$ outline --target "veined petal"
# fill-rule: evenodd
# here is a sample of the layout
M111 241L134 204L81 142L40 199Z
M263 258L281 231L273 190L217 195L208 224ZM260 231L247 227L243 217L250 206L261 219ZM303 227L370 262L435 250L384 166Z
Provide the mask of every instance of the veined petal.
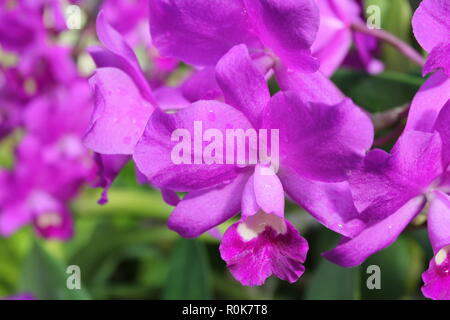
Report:
M442 71L438 71L429 78L419 90L413 100L411 105L405 130L415 130L429 132L433 132L437 118L442 108L443 108L450 98L450 77L446 76Z
M313 72L317 71L319 67L319 63L317 59L312 57L310 48L314 41L319 27L319 11L317 6L313 0L244 0L252 24L257 31L259 37L266 47L270 48L285 64L292 68L305 72Z
M85 145L89 148L99 153L106 154L132 154L135 146L137 142L143 133L147 122L154 108L147 101L143 99L134 83L128 75L119 69L113 68L99 68L90 80L90 84L94 91L95 105L95 110L91 120L91 125L85 137Z
M429 56L423 70L424 75L439 69L442 69L445 74L450 78L450 42L444 42L434 47Z
M100 12L97 18L97 34L99 39L102 43L111 53L100 51L98 47L91 50L91 54L98 65L98 67L118 67L132 78L140 90L143 97L153 104L155 108L157 106L150 88L141 70L136 56L130 46L125 41L121 35L109 24L104 13Z
M360 165L366 151L370 148L373 138L373 125L365 113L357 107L348 99L337 105L330 105L304 102L295 92L289 91L279 93L272 98L263 115L262 128L279 129L280 137L280 160L281 166L287 166L295 170L300 176L309 179L327 182L339 182L347 179L348 172Z
M440 191L434 191L433 196L430 207L428 213L427 225L429 234L429 237L435 253L436 253L442 248L450 244L450 200L449 196L444 193Z
M412 22L414 35L420 44L426 51L431 52L433 48L439 44L439 43L448 41L450 32L450 21L448 18L450 15L450 3L446 0L423 0L413 16Z
M420 212L424 206L426 199L422 196L412 199L408 202L396 212L383 220L376 222L364 229L360 234L353 238L344 238L342 242L335 248L324 253L323 256L332 262L341 266L348 267L352 267L357 266L364 262L370 255L387 247L393 243L404 229Z
M256 47L260 44L256 36L252 33L246 12L241 0L198 0L194 1L188 0L150 0L150 29L153 43L164 56L175 58L190 64L201 66L213 66L229 49L238 44L247 44L251 47Z
M195 102L199 100L223 100L223 94L216 80L216 72L214 67L206 67L193 73L183 84L181 89L184 97L191 102Z
M95 186L96 187L104 188L101 197L98 201L99 204L106 204L108 201L108 191L110 187L122 169L130 159L132 157L128 155L105 155L96 153L95 158L98 168L98 180Z
M226 221L231 218L239 212L245 184L249 177L249 173L241 173L231 183L208 190L190 192L177 204L168 221L168 227L177 232L182 236L188 238L194 238Z
M305 179L297 174L292 170L285 166L280 169L279 176L285 190L289 197L311 214L315 219L328 228L347 237L353 237L360 233L365 226L365 222L360 219L360 216L354 205L348 182L330 183L322 182Z
M269 101L270 96L266 80L263 75L253 64L247 49L245 45L239 45L234 47L223 57L219 61L216 67L216 74L217 80L224 94L225 102L239 110L245 114L255 127L257 127L261 113Z
M281 218L284 218L284 199L285 199L283 187L278 177L271 168L262 166L258 164L255 168L254 174L251 176L246 184L242 200L242 216L244 219L248 217L256 214L261 210L268 214L273 214Z
M233 276L242 284L248 286L257 286L262 285L269 276L274 275L283 280L289 281L291 283L296 282L303 273L305 269L303 265L306 259L308 248L308 243L300 234L290 222L274 215L268 215L264 213L260 213L245 220L234 224L228 229L223 236L220 247L221 258L226 262L229 269ZM284 230L280 230L278 226L279 219L285 225Z
M442 143L438 133L433 134L416 131L406 131L394 147L391 155L381 150L373 150L366 157L362 167L352 172L349 181L356 208L364 218L382 219L394 213L412 198L425 193L427 189L443 172L441 151Z
M342 102L346 97L336 86L333 82L323 75L320 71L313 73L301 73L287 68L281 64L278 64L275 69L275 75L278 83L283 91L294 91L302 100L306 102L321 103L335 105Z
M177 191L191 191L211 188L233 179L239 174L240 170L234 161L232 165L226 163L226 150L232 146L225 146L226 133L228 129L242 129L244 132L252 127L244 115L237 110L223 103L215 101L200 101L173 114L168 114L158 110L153 113L148 123L144 133L135 150L134 159L140 171L145 174L151 183L159 188L165 188ZM218 159L208 159L208 155L203 152L207 146L216 141L203 141L204 135L209 129L213 129L219 142L216 148Z

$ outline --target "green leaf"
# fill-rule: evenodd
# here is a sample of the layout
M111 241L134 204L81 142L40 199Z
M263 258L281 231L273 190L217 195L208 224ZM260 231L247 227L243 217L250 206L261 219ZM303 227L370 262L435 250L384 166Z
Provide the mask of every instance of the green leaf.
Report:
M206 251L203 243L196 239L180 239L173 252L167 284L164 291L163 299L184 299L188 300L207 299L211 299L210 284L210 271Z
M362 280L362 295L364 299L403 299L415 296L418 291L421 274L424 270L423 250L414 238L402 234L394 244L368 258L363 265ZM367 287L367 279L370 275L366 273L367 267L373 265L379 266L381 273L381 289L375 289L369 290Z
M311 300L344 300L359 299L359 274L360 270L358 267L354 268L345 268L335 265L328 261L322 258L317 268L310 281L306 295L306 299Z
M307 262L319 261L317 265L311 275L309 273L309 267L307 264L307 273L299 281L304 281L310 276L307 286L307 289L305 298L309 300L337 300L341 299L348 300L360 298L360 270L358 267L350 269L341 267L333 264L322 257L320 253L336 246L339 236L335 233L325 229L321 229L310 242L310 253Z
M28 256L25 261L22 277L20 283L20 292L29 292L36 296L39 300L75 300L90 299L85 289L77 290L69 290L67 287L66 282L69 275L66 273L66 269L56 260L37 242L35 242ZM81 278L83 275L83 270L81 270Z
M416 76L394 72L385 72L375 76L371 76L359 71L340 69L333 77L333 81L348 97L352 98L355 103L366 110L372 113L381 112L410 103L413 98L425 79Z

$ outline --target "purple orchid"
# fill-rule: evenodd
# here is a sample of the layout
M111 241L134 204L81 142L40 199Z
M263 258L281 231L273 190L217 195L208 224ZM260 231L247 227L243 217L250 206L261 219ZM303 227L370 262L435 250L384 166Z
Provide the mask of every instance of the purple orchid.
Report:
M50 29L56 32L59 32L67 29L65 19L60 0L28 0L14 1L0 0L0 43L5 50L23 53L29 50L33 50L34 47L41 45L46 41L47 33L46 29ZM46 20L43 18L45 10L49 13Z
M415 13L412 21L414 34L420 44L429 54L427 61L422 73L427 74L441 68L446 75L450 77L450 22L448 18L450 14L450 3L445 0L423 0Z
M80 81L77 71L70 54L70 50L66 47L41 44L34 47L34 49L21 54L20 61L15 65L11 67L1 67L3 82L0 78L0 113L2 120L0 124L0 139L12 132L15 128L24 126L24 114L29 105L33 103L34 99L52 92L55 88L64 87L68 88L72 86L74 82Z
M91 102L89 89L86 83L82 80L73 84L70 92L63 88L55 89L52 93L35 98L26 109L24 116L24 120L27 133L19 145L16 157L16 163L12 171L1 170L0 175L1 192L0 203L0 234L7 237L25 224L32 223L40 236L47 238L54 238L64 240L70 238L73 232L73 225L68 204L85 182L93 179L95 168L92 158L88 151L83 147L81 138L86 128L89 118Z
M230 50L218 63L216 69L217 81L224 95L225 102L201 100L175 113L169 114L157 109L153 112L142 136L136 145L133 157L139 169L155 187L168 190L188 192L186 196L178 203L168 222L169 227L187 238L196 237L231 218L242 210L241 220L225 231L220 249L222 257L226 262L235 278L245 285L260 285L272 274L291 282L296 281L304 271L303 263L308 249L307 243L284 216L284 192L308 210L315 218L328 227L349 236L359 232L362 222L358 220L346 182L347 172L358 165L367 149L371 146L373 135L372 124L367 116L346 98L330 105L319 101L328 99L316 95L316 102L307 99L315 94L290 91L284 91L270 97L264 76L255 66L245 45L238 45ZM279 171L270 166L266 158L253 159L249 156L244 163L226 164L216 157L227 152L222 145L215 150L212 163L201 163L208 158L196 152L189 153L185 162L174 164L172 156L178 142L172 139L173 130L180 129L195 136L197 122L202 122L202 130L213 129L216 135L225 137L227 130L279 130ZM271 160L275 152L276 145L270 142ZM199 147L208 148L209 143L200 141Z
M450 226L448 165L450 161L448 124L450 120L450 79L440 70L429 78L419 91L413 101L405 131L389 154L381 150L373 150L367 156L363 167L352 172L349 181L355 204L363 220L368 221L366 228L358 235L352 238L344 238L336 248L325 253L325 257L333 262L346 267L352 267L360 264L370 255L392 244L409 223L421 212L427 201L431 204L428 211L428 229L435 256L430 263L430 269L423 276L425 285L422 289L426 296L435 299L450 299L448 288L448 271L447 248L450 243Z
M377 46L377 40L370 36L357 32L352 29L352 24L356 23L360 24L364 23L361 17L361 4L353 0L316 0L320 13L320 27L315 41L312 46L313 55L317 57L320 61L320 69L325 75L330 76L341 66L344 61L353 66L361 66L371 74L378 73L383 70L383 64L373 57L373 53ZM349 52L353 42L356 48L356 53Z

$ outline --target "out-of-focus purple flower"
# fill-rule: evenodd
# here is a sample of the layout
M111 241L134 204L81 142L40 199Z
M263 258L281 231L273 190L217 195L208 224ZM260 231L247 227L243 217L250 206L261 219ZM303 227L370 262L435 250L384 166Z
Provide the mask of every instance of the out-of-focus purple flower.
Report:
M1 171L0 187L3 191L0 200L0 234L8 236L24 225L32 223L40 236L47 238L68 239L73 234L73 225L68 205L70 201L78 192L81 186L88 181L92 181L95 171L95 165L89 152L83 147L81 138L87 126L91 109L90 91L86 82L81 80L73 83L70 89L61 87L34 99L24 112L24 125L27 129L27 133L18 146L14 168L10 171Z
M0 114L1 118L0 125L0 138L4 137L18 127L24 127L24 117L26 109L35 102L34 100L58 90L58 88L63 87L67 90L75 83L80 81L76 68L71 57L69 48L44 44L38 44L31 50L22 53L17 64L11 67L1 67L0 84Z
M58 32L67 29L65 19L60 0L24 0L16 1L0 0L0 44L6 51L23 52L34 49L34 47L42 45L46 41L47 35L47 30L52 30ZM47 19L44 20L44 10L48 10Z
M310 48L315 38L319 24L319 15L317 7L313 0L232 0L228 1L214 0L201 0L197 1L179 0L150 0L150 27L153 43L163 55L174 58L196 66L214 66L221 57L235 45L244 44L249 48L250 55L254 58L265 56L279 59L290 68L308 72L315 72L319 66L318 60L312 57Z
M446 0L423 0L414 15L412 20L414 35L420 44L429 54L427 61L423 70L424 75L434 71L438 69L442 69L446 75L450 77L450 22L448 18L450 15L450 3Z
M4 0L0 2L0 44L5 50L17 52L21 52L42 42L45 38L45 29L41 13L40 2L42 1L36 1L33 5L33 1L8 1Z
M320 61L320 70L327 76L331 76L344 61L352 66L360 66L372 74L381 72L384 69L382 63L374 58L373 53L377 46L377 40L372 37L352 30L352 23L364 23L361 17L361 5L353 0L316 0L320 13L320 25L317 37L312 47L313 55L317 57ZM355 44L356 52L349 52L353 43Z
M199 101L173 114L166 113L158 109L153 112L142 136L137 144L133 157L140 171L145 174L150 182L158 188L189 192L178 204L169 219L168 226L185 237L196 237L236 215L242 209L242 219L225 232L220 251L236 279L247 285L261 285L271 273L291 282L296 281L303 272L303 263L306 256L307 243L284 217L284 192L308 210L322 223L333 230L349 235L358 232L362 222L358 220L346 182L347 172L359 164L365 152L372 143L373 129L368 117L348 100L341 100L335 104L311 103L302 99L302 94L292 91L281 92L271 98L263 75L254 65L245 44L234 47L218 62L216 70L217 81L224 95L226 104L216 101ZM244 167L236 164L174 164L170 154L177 143L170 139L174 129L185 129L194 134L195 121L202 121L203 130L213 128L225 135L227 129L280 129L280 172L264 175L261 170L269 170L264 163L246 163Z

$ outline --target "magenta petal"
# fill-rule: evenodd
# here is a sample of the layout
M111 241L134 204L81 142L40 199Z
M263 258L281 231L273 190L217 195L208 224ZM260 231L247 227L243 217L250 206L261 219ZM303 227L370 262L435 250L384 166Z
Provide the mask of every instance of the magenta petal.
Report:
M430 54L424 67L423 72L425 75L438 69L443 69L443 72L450 78L450 42L445 42L447 43L442 43L434 47Z
M195 102L199 100L223 100L223 94L216 80L216 72L214 67L206 67L197 71L186 80L183 84L181 89L184 97L191 102Z
M359 166L366 151L370 148L373 138L373 126L368 116L348 99L337 105L329 105L304 102L295 92L289 91L276 94L271 100L263 115L263 128L280 129L280 160L281 166L287 166L293 169L304 178L327 182L338 182L347 179L348 171Z
M182 92L179 88L171 87L166 87L164 86L159 88L154 91L154 96L157 102L160 109L164 111L174 111L182 109L189 106L191 103L183 96Z
M450 125L449 127L450 119L450 98L445 106L441 110L435 124L435 130L438 131L441 137L443 145L443 161L446 166L450 163Z
M347 238L335 248L322 254L322 255L332 262L341 266L348 267L352 267L357 266L364 262L370 255L387 247L393 243L404 229L421 211L425 204L425 198L421 196L412 199L408 202L396 212L383 220L374 223L363 230L360 234L353 238Z
M381 150L373 150L367 156L361 169L355 170L349 180L356 207L366 218L382 219L400 209L406 202L424 192L443 171L441 155L442 144L439 134L434 134L415 131L406 131L394 146L392 156Z
M429 78L419 90L413 100L411 105L405 130L414 130L430 132L434 131L436 120L442 108L443 108L450 98L450 78L445 75L442 71L438 71Z
M31 210L27 207L25 201L21 200L16 203L7 206L3 208L0 214L0 235L7 237L11 235L16 231L25 225L32 221L33 217Z
M283 220L286 225L286 229L284 233L280 233L268 226L253 238L249 240L242 236L240 229L246 223L241 221L232 225L224 234L221 242L220 249L221 257L226 262L229 269L233 276L242 284L248 286L258 286L264 284L265 280L273 274L282 280L286 280L291 283L296 282L303 273L305 269L303 265L306 259L308 248L307 242L289 221Z
M433 196L429 210L428 215L427 225L430 239L432 245L435 253L442 248L450 244L450 199L448 195L440 191L434 191Z
M450 15L450 3L446 0L423 0L413 16L412 22L414 34L419 43L426 51L431 52L434 47L441 43L449 40L450 28L450 21L448 18Z
M56 239L64 241L69 239L73 236L74 230L73 219L72 221L71 215L68 209L61 205L57 210L53 211L39 213L35 216L34 223L35 228L38 234L42 237L46 239Z
M171 190L166 189L162 189L161 192L164 202L172 206L177 206L180 201L181 201L177 193Z
M259 206L265 213L270 214L274 214L280 217L284 217L284 192L283 187L280 180L271 168L265 167L261 165L257 165L255 168L254 179L254 189L256 200Z
M247 49L245 45L234 46L224 57L222 57L219 61L216 67L216 74L217 80L224 94L225 102L244 113L256 128L260 114L269 101L270 96L267 84L263 74L254 66Z
M174 114L167 114L159 110L155 111L148 123L144 133L137 146L134 155L134 159L140 171L145 174L151 183L159 188L166 188L178 191L189 191L210 188L221 184L225 181L234 179L241 170L235 165L224 163L225 153L224 149L225 143L222 147L223 157L220 157L223 163L212 162L208 164L206 155L201 153L210 142L202 142L203 133L212 128L225 139L227 129L239 128L245 130L250 129L251 125L243 114L230 106L216 101L199 101L186 108L181 110ZM181 144L187 148L177 149ZM174 138L174 132L181 134ZM173 159L179 156L177 162ZM195 145L201 146L197 150Z
M359 219L359 214L355 208L349 186L347 182L331 183L327 183L310 180L303 178L288 168L284 167L279 171L279 176L286 191L290 198L300 205L314 217L318 221L326 227L336 232L348 237L352 237L360 233L365 224L362 220Z
M435 256L431 259L428 270L422 274L422 278L424 282L424 286L422 288L422 292L425 297L435 300L450 300L450 244L438 251Z
M250 176L250 177L246 183L243 192L241 206L241 214L243 218L254 215L261 209L258 203L257 202L255 193L254 188L254 174Z
M131 79L121 70L114 68L102 68L97 70L94 76L90 79L90 83L94 90L95 104L95 110L91 120L91 126L85 137L85 145L98 153L109 154L132 154L135 146L142 134L149 117L153 110L152 106L145 100L141 96L138 90Z
M242 199L242 217L245 218L256 214L261 210L265 213L270 214L274 214L282 218L284 217L284 192L283 187L277 175L269 168L258 164L255 168L254 174L247 181Z
M244 0L244 2L253 25L256 29L259 37L266 47L270 48L285 64L294 69L306 72L314 72L318 70L319 66L319 62L316 58L312 57L310 48L314 41L319 27L319 11L317 6L313 0Z
M150 0L150 29L153 43L158 49L162 55L178 59L190 64L202 66L213 66L229 49L238 44L250 44L253 48L258 42L257 37L250 32L250 25L241 0L198 0L194 1L188 0Z
M243 173L239 175L230 183L210 190L189 192L178 204L171 215L168 221L168 227L177 232L182 236L188 238L196 237L231 218L240 211L241 200L245 184L250 174Z
M303 101L308 102L321 103L334 105L342 102L345 98L344 94L339 90L333 82L326 77L319 71L315 73L311 73L307 74L298 72L288 69L281 65L278 65L275 70L275 75L281 89L285 91L295 91Z
M156 107L156 105L150 88L141 70L136 56L131 48L122 37L107 21L104 13L100 12L97 18L97 34L102 44L115 56L114 58L111 54L103 53L97 49L92 50L91 52L99 67L119 67L133 79L139 89L141 90L141 94Z
M350 50L352 43L352 34L350 30L345 30L345 29L336 33L329 43L326 45L328 46L317 51L313 51L314 56L316 56L320 61L320 70L323 74L327 76L331 76L340 66L344 60Z
M95 187L99 187L104 189L98 202L100 204L106 204L108 201L108 191L110 187L122 169L131 158L129 155L104 155L96 153L95 158L98 168L98 180Z

